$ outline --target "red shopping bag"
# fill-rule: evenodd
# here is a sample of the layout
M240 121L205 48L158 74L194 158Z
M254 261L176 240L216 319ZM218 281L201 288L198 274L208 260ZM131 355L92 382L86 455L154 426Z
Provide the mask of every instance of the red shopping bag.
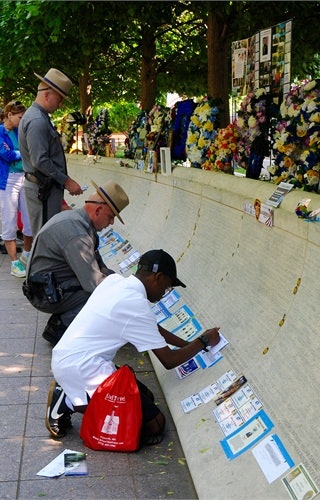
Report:
M127 452L137 450L139 447L142 418L141 399L134 372L129 366L125 365L120 368L106 379L96 390L93 395L84 414L80 431L80 436L87 447L96 450L121 451Z

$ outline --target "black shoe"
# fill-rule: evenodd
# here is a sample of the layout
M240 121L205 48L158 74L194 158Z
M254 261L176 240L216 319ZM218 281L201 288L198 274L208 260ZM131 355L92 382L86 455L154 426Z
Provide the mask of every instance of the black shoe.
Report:
M53 437L58 438L64 437L68 428L72 427L71 420L71 416L73 412L67 407L65 400L66 395L62 388L55 382L57 381L52 381L49 391L48 395L47 406L46 418L45 423L48 430Z
M54 346L57 344L65 332L67 328L62 322L61 319L60 315L54 314L49 318L49 319L45 328L42 334L42 337L49 342Z

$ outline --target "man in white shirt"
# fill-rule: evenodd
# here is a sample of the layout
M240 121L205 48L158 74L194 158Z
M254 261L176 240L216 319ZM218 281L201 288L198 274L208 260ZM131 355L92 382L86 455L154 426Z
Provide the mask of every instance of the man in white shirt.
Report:
M196 340L188 342L157 325L156 317L149 304L159 301L171 287L185 286L177 277L176 266L172 257L163 250L150 250L140 257L136 274L126 278L116 274L110 275L98 285L83 308L78 314L52 352L52 369L55 379L49 390L46 420L46 425L50 433L55 437L63 437L70 422L70 415L73 411L84 413L91 397L99 385L116 370L114 359L118 350L128 342L134 345L139 352L152 350L159 360L167 369L171 369L190 359L200 351L219 342L219 327L207 330ZM154 403L152 393L142 384L138 382L142 405L143 420L141 436L141 444L155 444L161 441L165 424L165 417ZM168 344L178 347L180 349L171 349Z

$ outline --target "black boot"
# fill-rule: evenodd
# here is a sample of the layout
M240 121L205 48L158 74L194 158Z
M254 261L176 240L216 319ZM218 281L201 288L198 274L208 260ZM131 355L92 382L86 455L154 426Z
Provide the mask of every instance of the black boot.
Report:
M67 328L63 323L61 319L61 316L57 314L53 314L49 319L45 328L42 334L42 337L49 342L54 346L56 345L63 335Z

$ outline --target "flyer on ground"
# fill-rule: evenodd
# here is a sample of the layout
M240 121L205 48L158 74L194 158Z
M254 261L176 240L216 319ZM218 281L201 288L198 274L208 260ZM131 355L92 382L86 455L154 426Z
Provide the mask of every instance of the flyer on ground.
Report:
M252 418L232 434L220 442L223 449L226 455L230 460L235 458L246 451L266 435L274 426L274 425L263 409Z
M294 466L294 462L288 453L279 437L274 434L269 436L268 436L260 442L257 446L253 448L252 452L266 478L270 484L280 477L285 472L289 469Z
M282 479L282 481L288 492L290 496L293 500L304 500L306 499L311 500L319 494L319 489L311 478L310 475L306 469L303 464L299 464Z

